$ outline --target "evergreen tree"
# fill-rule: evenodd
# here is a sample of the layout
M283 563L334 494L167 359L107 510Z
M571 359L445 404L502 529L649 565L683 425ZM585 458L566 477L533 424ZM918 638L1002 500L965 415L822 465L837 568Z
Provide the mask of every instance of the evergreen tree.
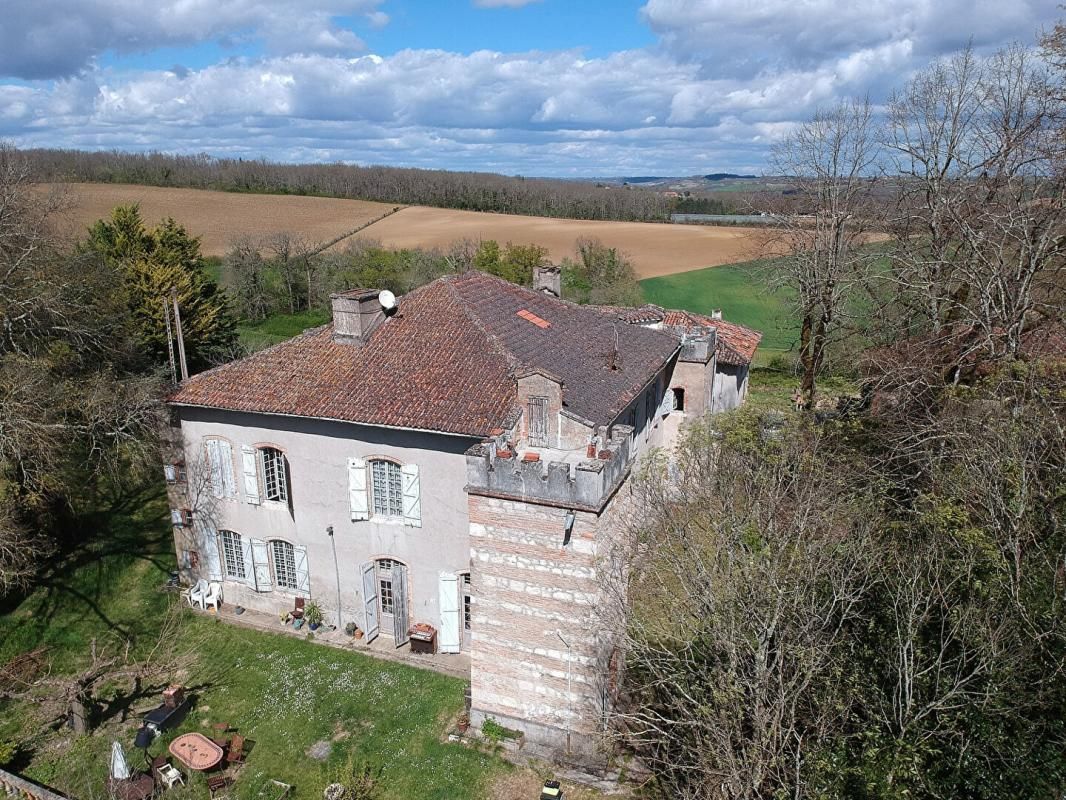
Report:
M137 204L116 207L108 219L100 220L90 228L85 248L101 257L121 276L124 294L132 315L135 333L146 356L157 363L167 359L166 323L164 316L164 304L175 292L181 314L186 353L191 373L203 370L226 359L237 346L236 321L227 296L207 273L197 237L190 236L184 227L169 217L151 230L145 227Z

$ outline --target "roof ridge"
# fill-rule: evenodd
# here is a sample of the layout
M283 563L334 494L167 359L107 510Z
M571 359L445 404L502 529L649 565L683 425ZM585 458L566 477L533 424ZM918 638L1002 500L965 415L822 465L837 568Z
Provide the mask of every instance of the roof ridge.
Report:
M494 350L506 360L509 370L513 373L517 371L519 367L523 366L510 350L505 347L496 334L492 333L469 305L463 301L453 281L448 281L443 283L459 310L478 330ZM479 270L469 270L466 272L475 272L481 275L489 275ZM456 275L464 275L468 273L456 273Z

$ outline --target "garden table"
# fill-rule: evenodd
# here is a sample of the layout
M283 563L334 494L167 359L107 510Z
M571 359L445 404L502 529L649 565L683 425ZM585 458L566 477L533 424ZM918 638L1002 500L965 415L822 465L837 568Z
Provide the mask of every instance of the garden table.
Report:
M175 758L192 770L202 771L210 769L221 762L224 754L222 748L200 733L193 732L179 736L170 743L168 750Z

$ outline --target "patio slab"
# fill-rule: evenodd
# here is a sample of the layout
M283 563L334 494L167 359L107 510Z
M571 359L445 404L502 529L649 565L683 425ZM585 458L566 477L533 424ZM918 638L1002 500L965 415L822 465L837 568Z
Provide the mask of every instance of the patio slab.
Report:
M434 671L466 680L470 679L470 657L468 653L427 655L411 653L409 643L396 648L391 637L379 636L368 645L364 639L356 639L339 630L332 630L324 626L314 632L314 638L308 644L319 644L350 651L358 652L379 659L403 663L420 668ZM224 604L218 612L213 609L203 610L193 606L193 611L201 616L217 618L227 623L263 631L305 639L309 631L304 628L295 631L291 625L282 625L276 615L247 609L240 615L235 614L231 605Z

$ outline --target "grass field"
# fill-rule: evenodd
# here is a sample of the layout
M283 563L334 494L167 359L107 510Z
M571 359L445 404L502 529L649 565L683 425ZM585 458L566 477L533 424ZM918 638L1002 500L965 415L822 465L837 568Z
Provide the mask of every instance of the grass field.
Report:
M255 743L236 785L237 798L253 798L264 781L271 778L294 784L297 798L320 798L324 786L343 764L368 765L377 773L380 798L496 798L495 781L526 780L493 755L442 740L446 722L462 709L464 681L307 642L296 638L239 629L211 619L188 614L180 638L183 649L200 655L182 678L198 697L194 710L174 735L221 721L229 722ZM48 646L54 674L65 673L84 662L91 639L102 644L133 640L135 654L143 654L155 640L157 627L173 595L159 591L174 560L163 492L148 491L116 499L111 507L86 521L86 546L53 568L33 594L0 616L0 665L15 655L40 646ZM141 757L131 746L137 721L122 721L123 709L151 706L162 687L144 686L144 697L127 696L128 686L121 682L100 691L99 725L91 736L76 737L66 729L42 729L30 707L15 703L0 704L0 740L17 740L24 746L13 766L19 773L83 800L102 797L112 739L123 742L132 765ZM175 800L207 796L202 777L196 775L187 791L167 795ZM325 763L308 758L306 750L319 741L330 741L333 750ZM152 755L162 752L166 738L151 747Z
M774 266L774 259L763 259L643 280L641 286L647 301L664 307L683 309L706 314L717 308L722 308L724 319L759 330L764 335L757 354L757 364L764 364L774 357L790 350L798 338L798 328L792 316L786 296L770 289L770 279Z
M760 248L766 231L755 228L597 221L533 217L410 206L362 231L359 236L380 240L387 247L445 248L458 238L487 239L545 246L554 262L573 255L575 241L581 237L598 237L606 244L630 254L640 277L650 277L740 261L753 257ZM301 234L313 241L328 241L391 209L388 205L366 201L286 195L252 194L115 184L71 184L63 187L69 198L67 233L80 238L92 222L109 214L112 208L123 203L140 202L143 219L150 225L170 215L202 239L202 252L208 256L223 256L235 239L245 235L262 235L284 231Z

